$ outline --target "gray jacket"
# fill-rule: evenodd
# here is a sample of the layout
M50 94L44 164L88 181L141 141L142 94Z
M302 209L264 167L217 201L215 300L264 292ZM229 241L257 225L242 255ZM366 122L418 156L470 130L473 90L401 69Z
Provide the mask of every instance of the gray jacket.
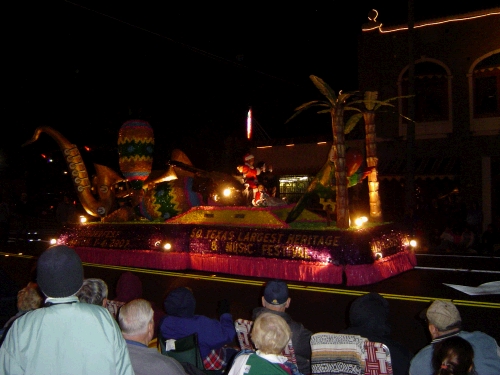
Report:
M128 340L126 340L129 353L133 368L136 375L186 375L183 367L179 362L174 359L161 354L158 350L151 348L139 343Z

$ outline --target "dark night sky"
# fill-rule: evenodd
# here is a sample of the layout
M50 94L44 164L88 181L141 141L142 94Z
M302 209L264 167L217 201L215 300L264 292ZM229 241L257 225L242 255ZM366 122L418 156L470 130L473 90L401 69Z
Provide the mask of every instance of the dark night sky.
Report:
M386 25L404 23L407 18L407 2L383 0L286 2L282 1L196 2L124 1L52 1L11 2L3 6L2 45L3 130L9 129L10 135L1 137L0 147L5 161L10 165L21 159L27 162L37 151L58 152L55 143L47 137L23 149L20 145L30 138L37 125L53 126L78 146L89 145L112 154L120 126L125 120L136 117L147 119L155 130L155 156L158 160L168 159L171 148L181 148L193 153L211 145L219 149L228 135L244 140L246 112L251 105L259 125L273 138L330 132L328 119L312 113L285 125L296 106L320 96L308 77L313 74L322 78L336 90L355 90L357 86L357 37L370 9L379 9L379 20ZM498 1L476 1L471 4L453 4L453 9L434 9L435 2L415 0L415 19L497 6ZM207 160L201 152L200 160Z

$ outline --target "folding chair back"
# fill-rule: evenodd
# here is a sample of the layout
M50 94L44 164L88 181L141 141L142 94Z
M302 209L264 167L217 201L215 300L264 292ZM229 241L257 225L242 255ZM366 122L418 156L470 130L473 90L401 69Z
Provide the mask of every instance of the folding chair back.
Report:
M160 348L162 354L173 358L180 362L190 363L197 368L203 371L204 367L199 350L197 334L195 333L183 338L175 340L171 339L166 339L160 335L158 335L158 341Z
M253 321L249 320L241 319L242 318L235 320L235 328L239 344L241 350L247 349L251 350L255 350L254 346L250 339L250 333L253 325Z
M314 375L365 375L365 362L366 352L364 344L367 339L357 335L347 335L324 332L316 333L311 336L311 373Z
M366 341L365 343L366 355L366 362L365 375L392 375L393 373L391 360L389 348L383 343Z

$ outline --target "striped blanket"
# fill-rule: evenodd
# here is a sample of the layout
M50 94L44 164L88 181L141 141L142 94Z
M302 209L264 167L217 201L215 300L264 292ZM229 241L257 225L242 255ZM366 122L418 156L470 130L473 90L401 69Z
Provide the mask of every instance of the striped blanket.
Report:
M365 343L367 339L360 336L321 332L312 335L311 340L311 371L313 375L363 375L365 372L365 362L366 354Z

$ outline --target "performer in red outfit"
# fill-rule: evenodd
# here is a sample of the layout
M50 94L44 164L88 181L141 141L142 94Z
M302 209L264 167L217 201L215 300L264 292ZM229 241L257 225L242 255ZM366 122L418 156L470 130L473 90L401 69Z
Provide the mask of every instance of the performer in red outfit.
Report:
M252 199L252 205L256 207L282 206L287 204L287 202L278 198L273 197L269 195L265 188L263 184L259 184L258 187L257 191L254 195L254 199Z
M255 206L265 206L266 195L267 197L269 196L265 191L264 185L260 184L259 183L257 192L254 195L254 197L252 201L252 205Z
M246 187L245 191L243 192L247 200L247 205L251 206L253 197L257 191L258 181L257 177L261 171L259 168L255 168L254 164L255 160L254 156L250 154L246 154L244 158L245 164L237 167L237 170L241 173L243 177L243 181Z

